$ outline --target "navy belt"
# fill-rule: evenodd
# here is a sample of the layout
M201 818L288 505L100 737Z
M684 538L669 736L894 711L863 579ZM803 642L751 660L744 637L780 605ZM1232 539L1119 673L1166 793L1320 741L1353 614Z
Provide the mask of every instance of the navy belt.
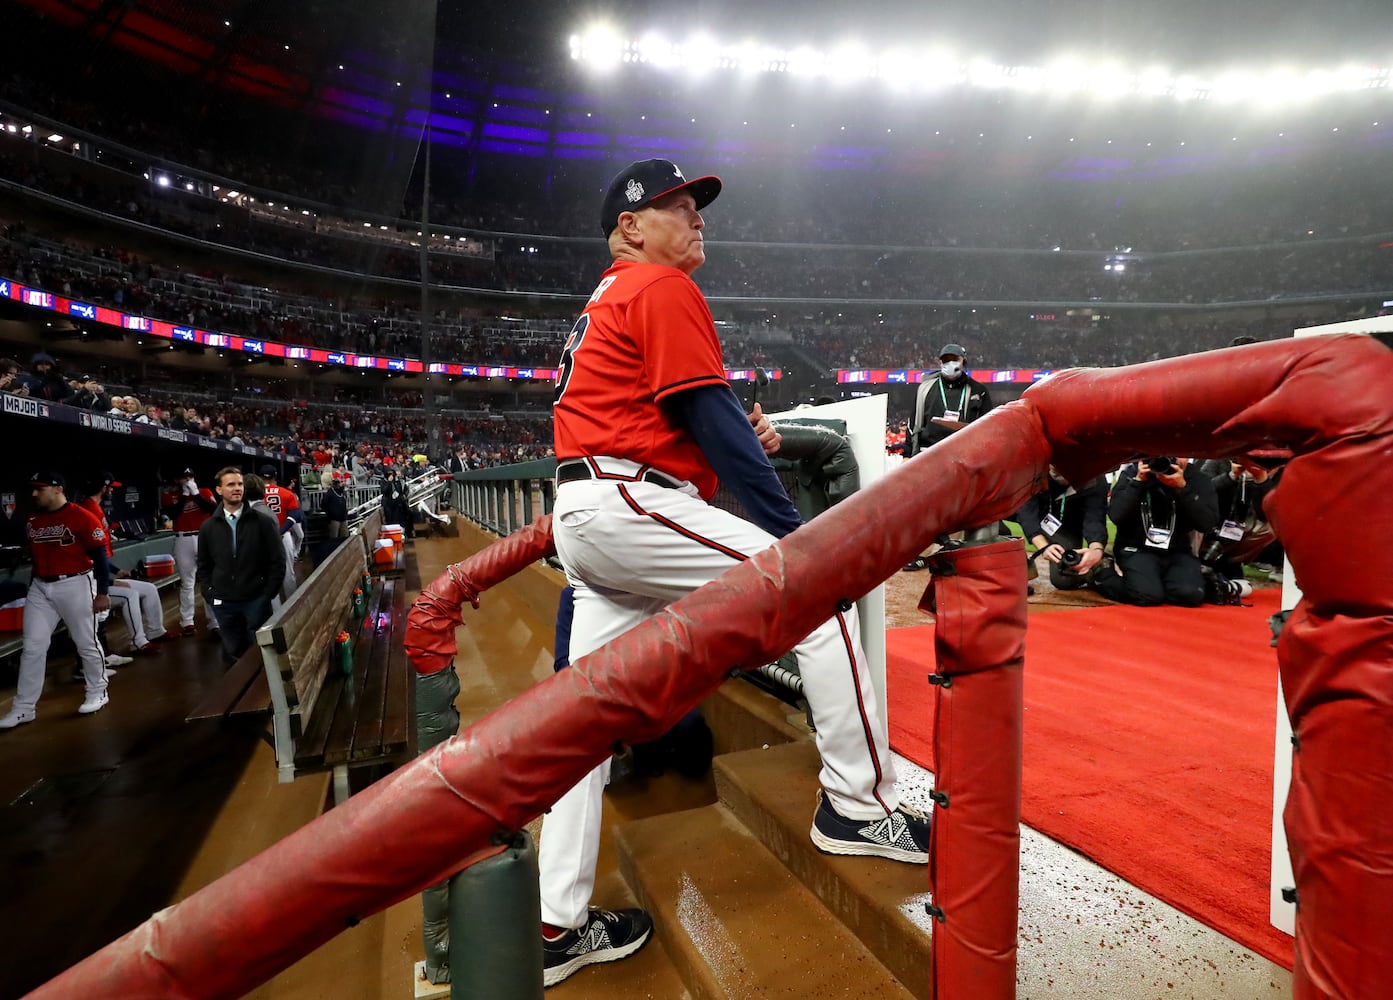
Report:
M596 472L586 460L572 460L558 464L556 474L557 485L569 482L590 479L606 481L636 482L641 481L673 489L680 489L682 485L679 481L666 474L650 468L642 468L634 476L615 473Z
M67 579L88 575L91 571L90 570L77 573L66 574L53 576L39 576L38 578L41 582L50 583L55 583Z

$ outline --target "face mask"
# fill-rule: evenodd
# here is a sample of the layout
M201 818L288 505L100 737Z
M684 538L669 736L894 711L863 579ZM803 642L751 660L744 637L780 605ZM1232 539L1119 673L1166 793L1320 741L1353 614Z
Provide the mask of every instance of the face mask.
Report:
M943 363L941 367L941 371L944 377L951 379L955 379L963 374L963 364L959 361L949 361Z

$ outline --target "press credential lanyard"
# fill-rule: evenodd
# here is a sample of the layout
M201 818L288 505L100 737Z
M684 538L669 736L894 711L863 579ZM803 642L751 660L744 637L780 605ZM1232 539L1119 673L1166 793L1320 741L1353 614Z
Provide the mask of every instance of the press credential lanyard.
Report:
M1169 525L1164 528L1153 526L1152 518L1151 491L1147 490L1142 499L1141 509L1146 546L1157 549L1167 550L1174 531L1177 513L1177 508L1173 501Z
M944 387L944 381L941 377L937 382L944 408L944 418L957 421L962 419L966 412L966 404L968 399L969 385L965 379L961 392L957 410L949 410Z

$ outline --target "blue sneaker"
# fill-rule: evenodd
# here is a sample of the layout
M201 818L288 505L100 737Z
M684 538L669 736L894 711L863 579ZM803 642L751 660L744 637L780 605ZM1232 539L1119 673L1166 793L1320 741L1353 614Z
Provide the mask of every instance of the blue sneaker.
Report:
M586 965L615 961L627 957L642 948L652 934L653 921L646 911L635 908L612 911L591 907L586 925L578 929L568 930L553 941L543 936L544 986L549 987L559 983Z
M840 855L880 857L913 864L927 864L931 823L930 817L915 810L902 806L891 813L878 819L858 820L843 817L833 808L827 796L820 789L818 806L810 833L811 841L824 853Z

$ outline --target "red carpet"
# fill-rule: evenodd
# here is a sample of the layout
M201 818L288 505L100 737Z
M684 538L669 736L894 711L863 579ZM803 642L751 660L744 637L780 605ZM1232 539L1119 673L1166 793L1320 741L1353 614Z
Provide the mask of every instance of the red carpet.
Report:
M1268 923L1272 778L1277 670L1266 618L1278 609L1279 588L1256 591L1253 607L1145 608L1114 606L1031 615L1026 644L1023 822L1078 851L1140 888L1287 968L1292 968L1292 939ZM933 625L889 630L887 640L890 741L896 751L932 770L932 688L924 678L931 671Z

